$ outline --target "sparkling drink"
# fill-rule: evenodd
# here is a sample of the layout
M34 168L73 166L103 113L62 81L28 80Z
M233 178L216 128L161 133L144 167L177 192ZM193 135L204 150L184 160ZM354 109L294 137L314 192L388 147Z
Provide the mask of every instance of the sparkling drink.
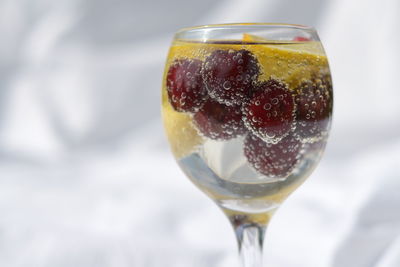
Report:
M170 49L163 78L162 101L162 110L164 125L171 148L179 165L192 182L216 202L228 216L235 229L241 229L247 225L266 225L271 215L287 196L297 188L310 174L316 166L323 152L330 128L333 100L332 83L327 59L318 37L296 36L290 38L268 38L243 32L239 39L234 24L235 38L206 38L202 40L192 38L188 35L177 35ZM237 231L239 244L243 243L240 236ZM200 29L207 32L207 27ZM272 37L275 33L270 31Z

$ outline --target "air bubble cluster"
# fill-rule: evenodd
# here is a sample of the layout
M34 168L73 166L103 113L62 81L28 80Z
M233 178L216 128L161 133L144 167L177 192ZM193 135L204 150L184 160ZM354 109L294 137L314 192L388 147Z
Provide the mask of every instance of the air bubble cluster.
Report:
M332 89L332 84L329 75L324 75L320 77L313 77L309 80L305 81L296 89L298 93L297 94L295 100L297 107L296 113L297 127L297 133L299 137L303 139L304 142L315 142L323 138L328 133L329 123L332 111L333 96Z
M270 177L284 177L289 175L298 163L302 154L300 152L302 148L303 144L292 134L285 137L280 142L275 144L266 142L253 134L248 134L244 141L244 153L249 163L259 172Z
M244 135L243 153L249 163L258 173L271 177L286 177L292 172L307 153L321 149L325 144L325 138L327 134L332 110L333 97L330 76L326 74L314 73L310 79L303 78L296 88L289 88L288 84L276 78L260 82L259 77L261 72L259 63L256 56L246 49L237 50L231 49L215 49L206 56L203 61L196 59L179 58L171 63L166 77L166 87L170 104L176 111L188 113L192 117L194 126L201 136L214 140L224 141Z
M256 90L256 91L251 100L244 104L242 109L243 109L245 125L251 130L251 132L268 143L277 143L289 133L295 123L295 108L294 97L286 85L275 80L270 79L266 82L260 83Z
M167 91L171 105L176 111L185 112L196 112L203 104L207 96L207 92L204 86L201 75L202 61L195 59L181 59L179 60L175 60L171 65L168 71L166 85Z
M216 101L211 99L209 99L197 113L193 115L193 120L195 125L202 135L214 140L226 140L231 139L246 133L246 130L242 118L242 114L240 106L227 106Z
M205 86L210 96L220 103L228 105L240 105L249 98L252 87L252 81L257 80L260 72L260 68L257 58L250 52L244 49L236 51L231 49L229 50L223 50L219 49L211 53L205 60L204 68L202 73Z

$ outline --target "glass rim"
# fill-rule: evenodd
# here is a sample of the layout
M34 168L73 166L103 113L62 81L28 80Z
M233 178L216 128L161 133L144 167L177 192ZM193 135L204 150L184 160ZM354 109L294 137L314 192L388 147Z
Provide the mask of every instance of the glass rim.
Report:
M315 28L313 27L299 24L281 23L223 23L221 24L210 24L187 27L182 28L177 31L176 30L176 34L181 34L187 32L199 30L222 29L231 29L262 28L288 28L302 30L307 31L316 32Z

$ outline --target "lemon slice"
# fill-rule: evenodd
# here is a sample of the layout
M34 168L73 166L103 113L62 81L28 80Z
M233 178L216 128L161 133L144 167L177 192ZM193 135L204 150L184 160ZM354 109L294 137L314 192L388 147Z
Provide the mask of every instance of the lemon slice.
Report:
M261 80L267 80L270 78L278 79L286 82L292 90L295 88L303 81L311 78L312 74L323 69L328 68L328 62L321 44L318 42L313 41L303 42L281 41L272 41L264 38L249 34L243 34L243 40L247 42L253 41L261 44L246 46L257 58L262 68L262 75L258 78Z
M168 101L166 94L166 90L163 90L162 116L163 118L164 126L170 145L172 151L174 155L177 159L184 157L195 151L198 145L202 144L203 140L201 136L199 136L197 131L192 123L192 119L190 114L178 112L174 110Z
M239 50L246 47L237 44L242 40L236 40L238 43L234 44L234 43L230 44L229 42L225 42L225 44L223 40L212 40L208 43L196 42L190 42L179 40L174 42L169 51L169 55L167 61L168 66L172 60L180 58L204 60L214 51L218 49L229 50L229 49L234 50Z

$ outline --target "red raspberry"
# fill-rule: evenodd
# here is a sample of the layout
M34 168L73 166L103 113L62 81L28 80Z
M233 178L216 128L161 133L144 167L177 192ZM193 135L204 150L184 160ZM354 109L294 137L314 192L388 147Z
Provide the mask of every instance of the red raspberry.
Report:
M209 94L212 98L221 103L228 105L239 105L248 99L253 83L257 80L260 70L256 57L249 51L243 49L241 50L216 50L209 56L205 59L204 66L203 79Z
M246 131L242 118L242 114L240 106L228 106L219 103L213 100L209 99L197 113L193 117L194 122L197 127L202 134L207 137L216 140L227 140L236 137L245 133Z
M290 134L284 138L277 144L268 143L254 135L248 134L244 141L244 153L249 163L261 174L271 177L286 177L292 172L300 160L302 144L294 135Z
M275 143L277 142L287 135L294 125L294 108L295 110L294 98L292 94L285 84L275 80L271 79L266 82L261 83L258 87L251 100L243 105L243 109L245 125L256 135L266 141Z
M174 109L181 112L196 112L203 104L207 96L207 92L204 86L201 75L202 61L195 59L178 59L173 62L170 67L167 74L167 89L169 101Z
M311 39L306 37L298 36L297 36L293 38L293 42L294 41L304 42L311 41Z
M304 142L313 142L320 139L327 134L330 118L332 113L333 99L332 87L331 80L329 75L326 75L319 78L313 78L308 81L302 83L297 90L298 95L294 98L297 105L296 117L297 121L296 133L302 138Z

